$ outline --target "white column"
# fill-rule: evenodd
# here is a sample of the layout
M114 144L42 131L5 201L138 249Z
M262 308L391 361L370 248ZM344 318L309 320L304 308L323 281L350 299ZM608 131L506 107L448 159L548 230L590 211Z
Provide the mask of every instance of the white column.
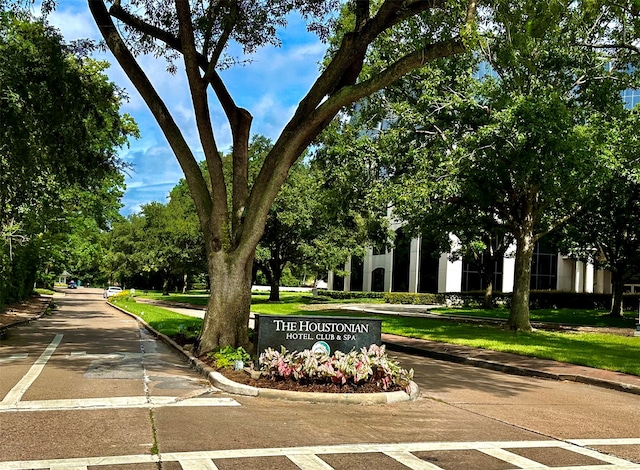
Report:
M585 264L585 273L584 278L585 276L584 292L590 293L594 293L594 279L595 271L593 263L591 262Z
M514 283L515 277L515 257L505 257L503 261L503 279L502 292L507 293L513 292Z
M373 261L373 248L367 248L363 264L363 291L370 292L372 288L372 283Z
M384 280L384 292L391 292L392 287L393 271L393 250L387 252L384 256L385 279Z
M580 293L584 291L584 278L583 274L584 270L584 262L577 260L575 262L575 276L573 288L573 292ZM560 278L560 272L559 275Z
M352 268L351 257L346 261L344 266L344 270L350 274L345 275L344 280L344 286L343 291L347 292L351 291L350 280L351 282L351 272Z
M419 264L420 256L420 247L421 243L420 238L415 238L411 240L410 249L410 256L409 279L409 284L408 291L414 293L418 292L418 275L420 263Z

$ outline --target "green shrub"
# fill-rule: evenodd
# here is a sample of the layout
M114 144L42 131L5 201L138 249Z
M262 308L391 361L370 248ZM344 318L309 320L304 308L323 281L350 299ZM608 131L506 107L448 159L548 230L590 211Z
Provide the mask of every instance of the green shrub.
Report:
M381 292L372 292L350 291L321 290L318 290L318 294L321 296L328 297L334 299L340 300L353 299L380 299L384 298L385 293Z
M234 368L236 361L241 361L245 363L250 361L250 356L244 348L240 347L236 349L230 346L225 347L208 353L208 357L215 360L216 366L219 368Z
M444 298L441 294L421 293L388 292L384 294L384 299L386 303L397 304L429 305L437 304L441 304L444 302Z

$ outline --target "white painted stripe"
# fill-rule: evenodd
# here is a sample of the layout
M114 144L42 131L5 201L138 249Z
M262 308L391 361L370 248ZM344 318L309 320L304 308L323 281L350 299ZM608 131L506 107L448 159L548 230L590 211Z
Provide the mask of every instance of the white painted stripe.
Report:
M64 465L54 465L49 468L52 470L87 470L87 466L78 465L74 466Z
M317 455L353 453L383 453L405 464L397 458L406 458L408 462L415 462L404 453L434 450L477 450L505 461L510 460L517 461L516 466L530 470L535 470L549 468L539 463L502 450L508 448L560 448L579 451L584 455L603 461L602 465L554 467L554 470L621 470L640 469L640 465L591 450L579 448L566 441L543 441L471 442L424 442L385 444L354 444L282 448L264 448L219 450L192 452L162 453L162 462L176 462L195 465L201 462L222 459L238 459L252 457L264 457L285 456L301 468L310 469L321 468L325 470L332 467L313 467L312 465L327 465ZM113 465L147 463L158 463L159 457L155 455L136 455L49 460L6 462L0 462L0 470L9 470L77 468ZM436 466L425 467L430 470L437 470ZM422 468L409 466L411 468ZM310 465L306 467L300 465Z
M631 466L603 465L591 465L577 466L555 467L543 467L527 468L527 470L538 470L538 468L544 469L545 468L551 468L554 470L632 470L630 469L636 470L640 469L640 465L636 464L631 464Z
M15 354L8 357L2 358L0 358L0 363L9 362L16 360L19 360L24 359L28 357L28 353L23 353L19 354Z
M548 468L547 466L500 448L485 448L477 450L483 453L516 466L523 469L539 469Z
M157 455L143 454L138 455L76 458L49 460L20 461L8 462L0 462L0 470L20 470L43 469L66 467L82 467L97 466L118 465L148 463L156 463L160 461Z
M589 446L630 445L640 445L640 438L614 438L610 439L575 439L566 441L575 444L579 446Z
M324 461L315 455L311 454L297 454L295 455L286 455L286 457L302 470L335 470Z
M3 404L13 404L17 403L28 389L35 381L42 371L50 358L61 341L63 336L62 334L58 334L32 366L19 382L13 387L0 403Z
M413 470L443 470L442 468L435 465L427 461L423 460L408 452L384 452L384 454L392 458L407 467Z
M0 403L0 412L35 411L56 411L79 410L112 409L171 407L191 407L240 406L239 402L230 397L207 398L195 398L182 400L178 397L153 397L149 400L143 396L135 397L122 397L102 398L23 401L13 404L6 404Z
M183 470L218 470L218 468L210 459L202 460L194 459L196 460L180 460L179 462Z
M603 461L613 465L629 468L629 466L635 465L623 459L607 454L599 452L595 450L585 448L571 445L564 448L580 454Z

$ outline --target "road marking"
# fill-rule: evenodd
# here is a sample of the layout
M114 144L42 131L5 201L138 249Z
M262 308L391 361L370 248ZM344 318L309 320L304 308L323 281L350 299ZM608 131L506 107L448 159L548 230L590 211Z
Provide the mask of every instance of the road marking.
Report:
M504 449L498 448L485 448L477 450L483 453L490 456L509 463L519 468L548 468L547 466L508 451Z
M16 360L19 360L24 359L28 357L28 353L23 353L19 354L15 354L8 357L2 358L0 358L0 363L9 362Z
M0 470L53 469L81 469L92 467L165 462L178 462L184 470L217 470L214 460L239 459L254 457L285 457L304 470L328 470L333 468L317 456L331 454L353 454L382 453L413 470L442 470L441 468L412 454L414 452L474 450L483 452L507 463L517 461L516 467L528 470L541 470L549 467L542 464L511 453L506 449L523 448L559 448L568 450L600 460L602 464L581 466L553 467L554 470L628 470L632 469L640 470L639 464L580 447L568 441L544 440L546 441L501 441L479 442L422 442L387 444L355 444L276 448L239 449L186 452L163 453L159 456L151 454L25 461L0 462ZM599 445L607 445L613 442L617 445L622 445L620 439L597 440Z
M566 441L575 444L579 446L587 446L610 445L640 445L640 438L625 438L617 439L574 439Z
M427 461L421 459L415 456L409 452L404 451L400 452L384 452L384 454L390 457L409 468L413 470L441 470L441 468Z
M204 460L197 459L193 460L181 460L180 463L182 470L218 470L218 467L209 459Z
M286 455L286 457L301 469L304 470L333 470L333 468L324 461L315 455L311 454L306 455Z
M63 336L62 334L58 334L32 366L19 382L14 386L4 398L0 404L17 404L28 389L35 381L40 374L60 343Z
M240 406L239 402L229 397L195 398L184 399L180 397L155 397L135 396L133 397L122 397L102 398L23 401L11 404L0 403L0 412L52 411L96 410L113 409L140 408L179 407L204 407L227 406Z

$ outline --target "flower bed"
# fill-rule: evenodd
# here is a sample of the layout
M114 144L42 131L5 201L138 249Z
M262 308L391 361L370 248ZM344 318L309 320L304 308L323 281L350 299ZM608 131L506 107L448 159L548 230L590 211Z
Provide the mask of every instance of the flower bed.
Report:
M303 351L290 353L283 347L280 352L269 348L260 355L259 364L261 379L269 381L279 388L276 384L294 383L294 387L302 386L308 389L342 392L364 392L405 390L409 393L410 382L413 377L413 370L407 371L387 356L384 346L371 345L370 347L348 353L337 351L332 355L322 352Z

